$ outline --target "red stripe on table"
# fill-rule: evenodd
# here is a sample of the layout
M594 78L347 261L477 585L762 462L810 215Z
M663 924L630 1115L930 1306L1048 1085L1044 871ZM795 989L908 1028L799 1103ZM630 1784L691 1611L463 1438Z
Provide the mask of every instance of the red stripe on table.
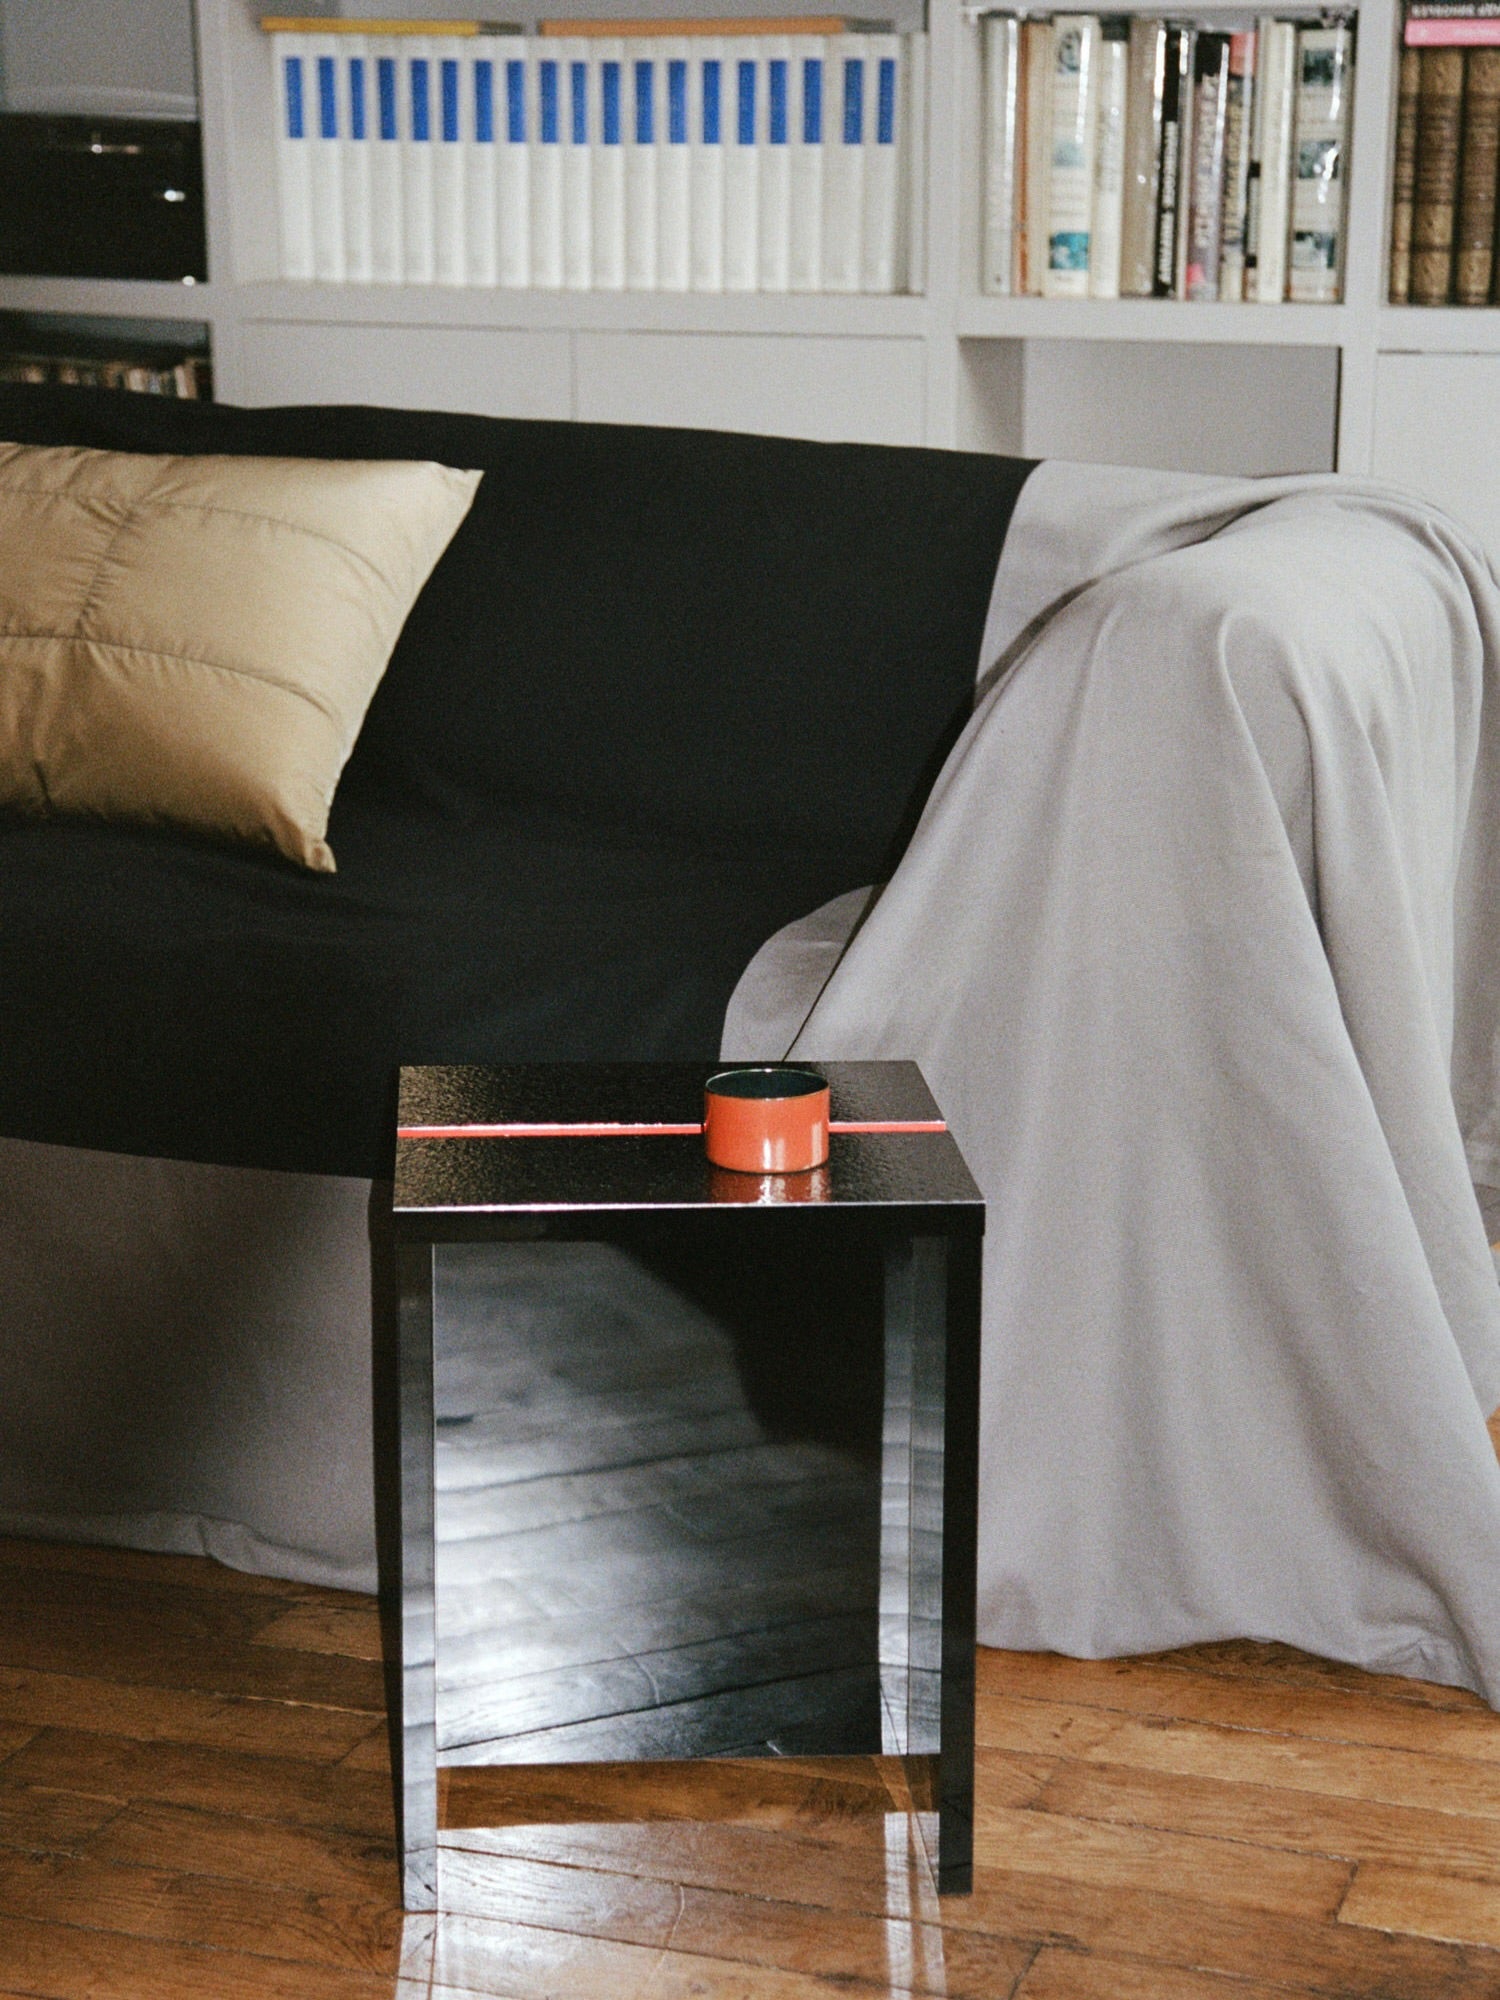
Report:
M419 1125L398 1127L397 1138L408 1140L702 1136L702 1123L472 1123L459 1125ZM946 1133L946 1121L939 1120L880 1120L830 1121L830 1134L873 1134Z

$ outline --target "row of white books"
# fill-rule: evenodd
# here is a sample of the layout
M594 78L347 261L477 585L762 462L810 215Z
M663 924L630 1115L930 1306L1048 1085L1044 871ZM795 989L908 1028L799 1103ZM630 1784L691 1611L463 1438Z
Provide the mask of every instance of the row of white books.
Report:
M1354 51L1352 22L1334 17L1297 21L1270 18L1231 28L1173 20L1068 14L1046 17L984 16L986 175L981 285L988 294L1076 298L1157 297L1199 301L1332 302L1341 296Z
M278 107L281 276L325 281L615 290L896 292L906 289L924 37L872 34L646 38L312 34L272 33Z

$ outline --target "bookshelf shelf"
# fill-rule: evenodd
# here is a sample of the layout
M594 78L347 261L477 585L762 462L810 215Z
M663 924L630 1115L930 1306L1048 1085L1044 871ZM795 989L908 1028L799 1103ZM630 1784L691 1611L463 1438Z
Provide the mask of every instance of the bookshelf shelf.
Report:
M998 299L974 295L964 300L955 317L960 340L1085 340L1173 345L1231 344L1247 346L1339 346L1350 330L1351 314L1344 305L1304 305L1188 304L1167 300L1094 300Z
M0 307L18 312L211 323L223 301L210 283L197 283L6 276L0 278Z
M1427 354L1500 354L1500 307L1437 307L1383 306L1378 315L1378 346L1381 352Z
M237 308L242 318L290 323L556 331L676 332L877 338L925 338L931 317L926 298L910 296L594 292L268 282L237 288Z

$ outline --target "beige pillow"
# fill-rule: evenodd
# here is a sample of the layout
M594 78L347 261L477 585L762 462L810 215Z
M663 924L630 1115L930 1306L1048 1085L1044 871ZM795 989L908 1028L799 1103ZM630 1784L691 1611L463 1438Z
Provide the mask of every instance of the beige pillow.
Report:
M181 827L271 846L313 870L335 868L325 836L334 789L413 601L468 510L481 475L428 463L154 456L0 444L0 803L32 813L69 812Z

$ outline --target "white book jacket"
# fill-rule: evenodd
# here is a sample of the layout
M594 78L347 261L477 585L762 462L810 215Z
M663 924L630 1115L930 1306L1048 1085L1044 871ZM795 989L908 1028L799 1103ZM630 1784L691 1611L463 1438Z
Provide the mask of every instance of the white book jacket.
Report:
M691 169L692 43L690 38L664 38L658 44L660 101L657 131L657 279L659 288L679 292L689 290L691 269Z
M725 45L715 37L696 40L689 75L690 103L690 284L695 291L718 292L724 289L724 162L726 123L732 100L726 85Z
M350 283L369 283L373 275L371 224L371 158L374 109L374 81L368 43L363 36L340 36L339 101L345 272Z
M869 68L863 36L847 35L829 38L825 85L822 242L823 290L856 293L860 286L867 81Z
M594 289L622 290L626 280L624 124L626 113L626 93L624 75L625 46L620 40L606 39L591 44L592 125L592 241Z
M537 38L531 45L528 133L530 156L530 266L532 286L541 289L560 289L563 283L563 181L562 160L563 82L556 38Z
M403 166L399 111L401 87L401 43L395 38L369 38L372 96L370 115L370 200L371 278L376 283L404 283Z
M747 37L726 39L724 70L724 212L723 281L725 291L756 291L759 281L759 196L758 105L764 91L764 68L757 39Z
M281 34L271 37L277 102L279 265L282 278L306 281L314 276L312 205L312 176L309 138L313 113L309 73L311 65L305 51L306 36Z

